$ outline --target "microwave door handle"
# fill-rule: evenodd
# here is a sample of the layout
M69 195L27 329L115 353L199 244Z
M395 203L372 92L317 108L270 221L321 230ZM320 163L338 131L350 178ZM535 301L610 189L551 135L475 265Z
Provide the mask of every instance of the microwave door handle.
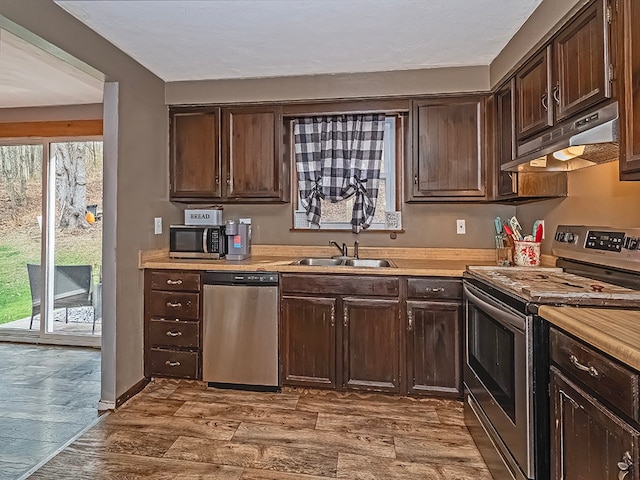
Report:
M202 249L203 253L210 253L208 252L208 248L207 241L209 228L204 228L203 231L202 245Z
M525 330L525 319L514 313L509 312L489 297L481 293L474 290L472 293L471 289L465 284L463 288L466 296L476 305L502 324L507 327L515 328L521 332Z

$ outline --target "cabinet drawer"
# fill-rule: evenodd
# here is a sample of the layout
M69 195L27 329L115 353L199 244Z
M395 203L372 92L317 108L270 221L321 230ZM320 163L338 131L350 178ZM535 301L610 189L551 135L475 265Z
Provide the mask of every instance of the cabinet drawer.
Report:
M431 299L435 298L450 299L462 299L462 282L459 280L435 278L409 278L407 296L410 298L426 298Z
M392 296L397 297L399 294L399 279L395 277L373 276L348 276L326 275L286 275L281 275L281 289L283 293L306 293L328 295L353 295L376 296Z
M148 338L150 347L165 346L192 348L199 348L199 322L192 322L158 319L151 319L149 322Z
M199 319L199 294L195 293L174 292L152 291L150 295L148 307L149 307L149 316L158 317L162 317L170 319Z
M156 290L187 291L200 291L200 275L197 273L189 273L178 271L153 271L151 274L151 289Z
M179 351L175 351L160 349L151 349L148 353L147 366L149 375L171 376L183 378L189 378L196 379L198 371L198 360L199 356L198 352Z
M550 331L550 340L551 360L565 372L593 391L605 401L616 407L622 412L634 419L638 419L638 374L557 330L553 328Z

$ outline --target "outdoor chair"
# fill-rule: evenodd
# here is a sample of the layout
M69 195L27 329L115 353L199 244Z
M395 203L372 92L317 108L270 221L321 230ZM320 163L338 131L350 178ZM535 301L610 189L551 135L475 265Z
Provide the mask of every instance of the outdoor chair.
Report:
M91 265L55 265L54 270L54 308L65 308L65 323L68 323L68 308L75 307L89 306L93 307L93 323L92 334L94 333L96 320L100 312L100 295L95 295L93 286ZM41 295L41 266L36 264L27 264L32 302L32 311L30 325L31 330L34 316L40 313Z

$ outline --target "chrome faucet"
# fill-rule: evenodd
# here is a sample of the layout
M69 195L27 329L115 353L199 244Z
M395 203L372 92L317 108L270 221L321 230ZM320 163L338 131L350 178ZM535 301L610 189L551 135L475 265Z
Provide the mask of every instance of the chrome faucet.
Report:
M359 242L356 240L354 243L354 258L357 259L359 258Z
M340 252L342 254L340 255L345 257L348 256L348 250L346 245L344 242L341 247L337 242L333 241L330 241L329 244L335 246Z

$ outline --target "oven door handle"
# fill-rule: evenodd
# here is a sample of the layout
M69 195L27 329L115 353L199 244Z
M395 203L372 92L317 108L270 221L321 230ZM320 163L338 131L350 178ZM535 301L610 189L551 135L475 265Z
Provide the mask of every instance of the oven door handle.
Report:
M514 328L524 333L526 326L526 321L525 317L504 310L504 307L494 300L489 296L484 294L476 289L465 284L463 288L465 294L474 305L487 313L493 318L508 328L509 327Z

